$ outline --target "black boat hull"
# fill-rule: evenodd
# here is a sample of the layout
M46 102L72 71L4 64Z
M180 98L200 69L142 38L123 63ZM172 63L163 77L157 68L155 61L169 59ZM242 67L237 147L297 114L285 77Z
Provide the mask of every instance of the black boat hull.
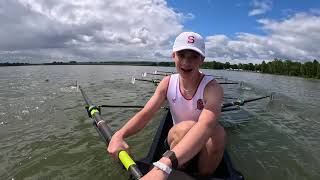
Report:
M143 159L137 162L139 168L144 175L150 170L152 163L160 159L162 155L167 149L164 143L165 140L171 127L173 126L170 111L168 112L161 122L152 143L147 156ZM235 170L233 166L230 158L227 151L225 150L223 158L215 172L211 176L207 177L200 176L195 174L191 174L187 172L181 173L183 172L176 172L171 175L168 179L185 179L183 180L192 179L201 179L206 180L204 179L211 180L216 179L235 180L244 180L243 175L239 171Z

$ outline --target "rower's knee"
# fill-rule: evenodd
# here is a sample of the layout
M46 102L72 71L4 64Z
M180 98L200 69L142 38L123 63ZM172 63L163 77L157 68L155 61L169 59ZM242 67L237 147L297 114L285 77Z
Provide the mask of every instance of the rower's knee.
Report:
M224 129L221 125L218 125L216 128L214 135L212 137L215 141L216 142L216 146L221 149L222 148L223 150L226 143L226 133Z
M199 168L199 172L200 174L205 176L210 175L214 172L220 163L223 158L224 151L226 142L226 133L224 129L221 125L218 125L214 130L212 135L211 137L207 142L204 148L200 151L200 155L198 164ZM207 159L211 159L211 161L207 161Z
M226 139L227 139L225 130L224 129L221 125L218 125L213 132L213 134L209 140L208 141L206 145L206 146L210 151L210 153L217 154L221 154L221 152L225 152L224 151L226 143Z
M172 148L177 145L187 133L195 124L197 122L193 121L183 121L173 126L170 130L168 134L168 144L170 145L170 149L174 149Z

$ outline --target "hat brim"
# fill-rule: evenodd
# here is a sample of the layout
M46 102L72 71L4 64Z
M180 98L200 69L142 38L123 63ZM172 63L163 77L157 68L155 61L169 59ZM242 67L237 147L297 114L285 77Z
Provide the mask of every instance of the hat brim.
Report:
M173 52L181 51L182 50L193 50L199 53L200 54L204 57L205 57L205 54L199 49L195 47L186 46L182 46L178 48L173 48Z

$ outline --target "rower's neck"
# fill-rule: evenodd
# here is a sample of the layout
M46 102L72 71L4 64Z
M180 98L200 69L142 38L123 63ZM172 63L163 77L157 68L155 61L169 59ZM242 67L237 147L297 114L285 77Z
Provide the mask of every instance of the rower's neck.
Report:
M180 80L180 86L182 86L182 88L188 90L192 91L196 90L200 80L202 79L203 74L201 72L197 72L195 76L189 77L185 77L179 76Z

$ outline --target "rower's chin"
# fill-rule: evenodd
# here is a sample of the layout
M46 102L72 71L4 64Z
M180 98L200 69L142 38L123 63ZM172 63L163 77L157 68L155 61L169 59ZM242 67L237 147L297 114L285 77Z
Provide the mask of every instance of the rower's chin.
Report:
M179 69L180 73L180 74L191 75L194 71L194 69L181 68Z
M184 79L192 79L194 77L193 73L189 72L188 73L182 72L178 74Z

